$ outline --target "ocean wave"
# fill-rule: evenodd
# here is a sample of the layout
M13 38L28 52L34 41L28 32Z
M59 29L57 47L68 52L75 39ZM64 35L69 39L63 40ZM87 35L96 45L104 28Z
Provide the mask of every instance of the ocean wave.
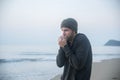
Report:
M11 54L13 55L9 54L8 54L5 56L3 58L3 55L1 59L0 57L0 63L9 63L22 62L31 62L44 61L55 61L55 57L56 57L55 53L51 53L39 52L22 52L18 54Z
M19 54L22 55L55 55L55 53L51 53L39 52L23 52Z
M0 59L0 63L9 63L22 62L31 62L44 61L55 61L55 59L47 59L39 58L35 59L34 57L34 59L30 58L31 59L25 58L21 59Z
M22 52L22 53L14 55L6 55L9 57L4 57L0 58L0 63L8 63L23 62L33 62L48 61L55 61L56 59L56 55L58 55L54 53L50 53L36 52ZM114 58L120 58L120 54L111 54L107 53L109 54L105 53L107 54L93 54L93 58L95 62L97 59L103 60L101 59L108 59L111 58L109 59Z

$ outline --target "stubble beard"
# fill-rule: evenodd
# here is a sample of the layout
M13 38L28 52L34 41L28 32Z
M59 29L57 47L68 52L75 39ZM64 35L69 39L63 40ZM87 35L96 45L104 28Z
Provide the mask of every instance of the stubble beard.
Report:
M67 41L70 42L72 41L74 37L74 33L72 32L70 36L67 37Z

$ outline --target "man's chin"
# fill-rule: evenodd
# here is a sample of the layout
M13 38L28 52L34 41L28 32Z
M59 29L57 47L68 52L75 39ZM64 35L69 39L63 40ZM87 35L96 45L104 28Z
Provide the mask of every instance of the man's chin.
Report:
M63 37L68 41L70 40L70 37L66 36Z
M67 37L66 40L69 41L70 39L70 37Z

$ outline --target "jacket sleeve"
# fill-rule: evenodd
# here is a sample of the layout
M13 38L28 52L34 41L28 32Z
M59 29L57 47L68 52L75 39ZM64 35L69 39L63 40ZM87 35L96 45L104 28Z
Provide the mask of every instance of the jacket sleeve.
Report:
M64 66L64 65L66 61L66 59L64 51L63 51L61 47L58 51L58 54L56 60L57 66L60 67Z
M78 70L82 68L85 64L87 59L88 53L88 49L89 51L90 45L88 39L85 37L81 38L83 39L78 40L76 46L77 46L75 50L74 51L74 52L70 49L68 45L64 45L66 46L63 48L62 48L65 53L65 55L69 60L70 65L76 69Z

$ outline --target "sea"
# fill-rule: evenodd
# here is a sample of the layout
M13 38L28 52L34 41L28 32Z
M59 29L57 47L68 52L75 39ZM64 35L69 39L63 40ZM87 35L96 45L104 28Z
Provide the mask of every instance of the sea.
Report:
M58 47L44 46L10 46L12 45L8 46L8 45L6 46L0 46L0 80L49 80L51 79L55 76L62 73L63 69L64 68L61 68L57 67L56 62L56 56L58 53ZM118 46L94 46L93 48L92 46L93 56L93 62L101 62L103 60L113 59L116 58L120 58L120 47Z

